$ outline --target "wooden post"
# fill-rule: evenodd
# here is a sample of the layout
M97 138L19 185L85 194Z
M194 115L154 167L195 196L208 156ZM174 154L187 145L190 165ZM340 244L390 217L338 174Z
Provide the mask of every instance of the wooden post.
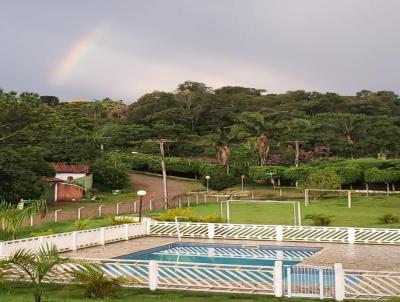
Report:
M366 195L368 198L369 194L369 187L367 183L365 184L366 188Z
M196 194L195 199L196 205L200 204L199 203L199 196L197 195Z
M251 197L253 201L254 199L254 189L252 189L251 192Z
M387 188L386 192L387 190L387 195L389 195L389 191L390 191L389 187L389 183L386 183L386 188Z
M216 197L217 199L217 203L219 203L219 193L218 192Z
M181 208L181 198L179 195L178 200L178 207Z
M190 197L188 194L187 199L187 207L190 207Z

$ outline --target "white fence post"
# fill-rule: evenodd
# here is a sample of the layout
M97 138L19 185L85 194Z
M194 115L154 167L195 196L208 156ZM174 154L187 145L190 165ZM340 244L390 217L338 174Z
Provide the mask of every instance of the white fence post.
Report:
M80 220L81 218L81 210L85 208L83 207L82 207L78 208L78 210L77 219Z
M125 240L129 240L129 226L130 225L126 224L124 226L124 232Z
M134 204L134 210L133 210L135 214L137 211L137 201L135 201Z
M197 195L196 194L195 199L196 205L199 204L199 196Z
M102 207L105 205L103 204L101 205L99 205L98 210L98 216L101 217L102 215Z
M190 207L190 197L188 194L187 199L187 207Z
M206 205L207 201L207 194L205 194L204 197L204 202Z
M76 251L77 249L77 232L75 231L73 232L72 233L72 251Z
M304 196L305 200L305 206L308 206L309 198L309 190L307 189L305 189L304 194L305 198Z
M341 263L336 263L334 264L335 278L335 300L338 301L343 301L345 297L345 290L344 271Z
M211 223L209 223L208 226L208 237L209 239L213 239L214 238L215 230L215 225Z
M281 225L277 225L275 228L276 236L276 241L281 242L279 241L283 241L283 229Z
M149 201L149 211L152 211L153 209L153 201L151 198Z
M353 228L348 228L348 243L350 244L354 244L355 242L355 229Z
M151 225L151 221L150 220L146 220L141 223L144 225L146 231L145 232L147 236L151 235L151 228L150 230Z
M102 226L102 228L100 228L100 243L101 245L105 245L105 230Z
M33 214L30 216L30 226L32 227L34 222L33 217L34 217ZM4 228L3 227L3 229L4 229Z
M251 192L251 199L254 200L254 189L252 189Z
M178 200L178 208L181 208L181 198L179 195Z
M55 209L54 216L54 221L57 222L58 220L58 212L59 212L63 209L57 209L56 211Z
M282 297L283 295L283 265L282 261L275 261L274 267L273 280L274 293L275 297Z
M153 260L150 260L149 263L149 289L152 291L156 290L158 285L158 265L157 261Z
M348 190L348 208L352 208L352 201L351 190Z

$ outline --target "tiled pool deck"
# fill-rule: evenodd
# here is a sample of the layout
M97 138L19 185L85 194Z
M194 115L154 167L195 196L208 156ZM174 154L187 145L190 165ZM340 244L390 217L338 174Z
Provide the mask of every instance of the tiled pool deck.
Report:
M258 241L248 240L236 240L204 239L184 238L181 242L214 243L239 244L282 246L322 247L322 250L301 263L303 264L314 265L331 265L342 262L344 269L350 269L371 270L376 271L380 270L385 271L400 271L400 246L347 244L311 243L289 242ZM72 257L108 259L127 254L177 242L177 238L159 237L144 237L108 244L104 246L89 247L72 252L63 253L63 255Z

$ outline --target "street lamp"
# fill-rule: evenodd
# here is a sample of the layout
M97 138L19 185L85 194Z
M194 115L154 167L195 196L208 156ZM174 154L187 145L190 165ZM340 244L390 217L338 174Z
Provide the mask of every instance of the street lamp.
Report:
M140 196L139 214L139 222L141 222L142 218L142 209L143 197L148 193L144 190L139 190L138 192L137 190L137 195Z
M206 183L206 191L208 194L209 188L209 181L211 177L208 175L206 177L205 175Z

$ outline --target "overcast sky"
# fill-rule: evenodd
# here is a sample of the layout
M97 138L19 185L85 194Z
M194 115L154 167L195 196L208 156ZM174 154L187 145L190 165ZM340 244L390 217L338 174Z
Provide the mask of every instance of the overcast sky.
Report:
M133 101L145 93L155 90L173 91L178 84L186 80L203 82L212 87L235 85L262 88L272 93L298 89L337 92L341 94L353 94L361 89L378 90L392 90L400 94L400 0L176 0L67 0L61 1L47 0L2 0L0 11L0 88L6 90L33 91L43 95L56 95L63 100L74 99L94 99L108 97Z

